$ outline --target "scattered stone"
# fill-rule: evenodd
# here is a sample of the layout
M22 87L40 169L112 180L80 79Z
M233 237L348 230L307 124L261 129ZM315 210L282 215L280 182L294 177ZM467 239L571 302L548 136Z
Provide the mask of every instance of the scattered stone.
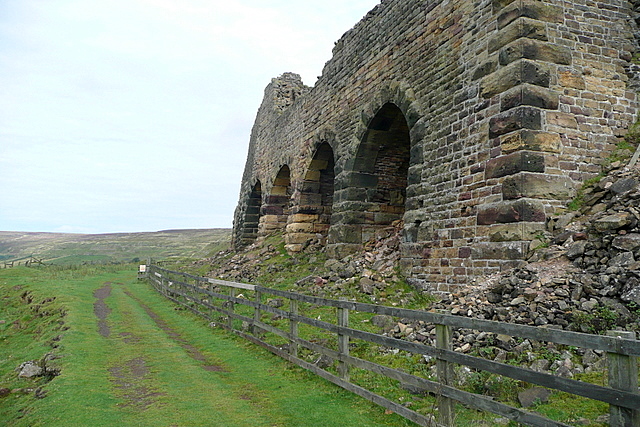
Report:
M638 182L633 178L627 178L619 180L609 187L609 191L610 191L616 194L622 194L634 189L638 186Z
M38 363L34 361L28 361L23 363L18 367L19 372L18 376L24 378L31 378L44 375L44 371L42 367Z
M393 317L386 315L376 315L372 317L370 321L373 325L385 330L391 329L395 324Z
M621 212L619 213L611 214L599 219L594 222L595 229L602 232L619 229L629 224L631 220L629 213L625 212Z
M518 399L522 407L527 408L532 406L535 404L547 403L549 398L551 394L551 391L541 387L534 387L521 392L518 395Z
M331 366L334 362L334 361L331 357L324 355L322 355L313 363L317 366L322 369L325 369Z
M268 299L266 304L274 308L279 308L283 306L284 304L284 303L283 299L279 298L274 298L276 299Z
M530 367L531 370L538 372L547 373L551 365L551 362L545 359L538 359L533 362Z

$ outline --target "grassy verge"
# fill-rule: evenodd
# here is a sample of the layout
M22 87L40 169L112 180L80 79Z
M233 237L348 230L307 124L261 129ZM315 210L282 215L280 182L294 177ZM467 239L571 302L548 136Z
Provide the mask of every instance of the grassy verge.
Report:
M410 425L406 421L301 370L293 367L262 350L218 330L213 330L189 313L177 310L143 283L135 281L135 270L116 266L35 269L17 268L0 271L0 297L8 308L0 316L0 386L13 390L41 388L40 399L35 392L12 393L0 403L0 424L13 426L112 425L187 426L194 425L257 426ZM53 361L62 373L49 382L44 378L30 379L18 378L15 369L22 361L39 359L49 353L62 357ZM104 300L110 311L107 315L108 336L100 335L94 307L96 290L109 286L110 292ZM34 297L29 304L21 298L25 291ZM44 300L52 298L45 310L49 315L41 316ZM42 306L36 313L34 305Z

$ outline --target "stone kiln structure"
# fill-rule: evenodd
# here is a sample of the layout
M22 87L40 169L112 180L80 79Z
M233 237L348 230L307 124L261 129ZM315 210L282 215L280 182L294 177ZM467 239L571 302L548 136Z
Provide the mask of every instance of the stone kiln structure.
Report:
M333 54L314 87L304 86L297 74L285 73L268 84L252 133L234 224L234 246L241 247L275 230L284 230L288 251L300 251L310 240L319 239L332 257L343 258L403 219L402 267L416 286L445 292L474 278L516 264L529 251L529 242L545 227L545 219L562 208L584 179L599 173L599 165L636 119L638 108L633 60L637 47L634 5L626 1L556 0L384 0L336 43Z

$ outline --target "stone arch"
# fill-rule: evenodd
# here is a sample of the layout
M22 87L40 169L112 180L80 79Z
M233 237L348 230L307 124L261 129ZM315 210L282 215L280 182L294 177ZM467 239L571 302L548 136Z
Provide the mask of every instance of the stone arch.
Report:
M294 203L287 227L286 244L289 251L296 252L302 250L305 244L312 240L317 239L324 241L330 228L333 204L335 173L335 161L333 149L328 142L321 142L316 149L306 172L294 196Z
M262 200L262 187L261 183L259 180L253 185L248 197L240 235L240 246L246 246L254 242L257 238L261 214Z
M406 210L407 190L409 183L409 169L417 160L415 150L412 154L412 134L409 121L406 115L396 102L385 102L368 121L366 128L361 134L355 155L345 165L345 170L342 178L343 186L339 191L340 211L337 216L341 225L332 229L329 242L333 245L343 245L342 249L333 246L332 251L334 256L340 256L359 247L368 240L375 237L378 230L388 227L397 220L403 219Z
M265 201L261 208L259 232L261 236L280 230L284 230L287 224L288 217L290 213L290 205L292 193L291 186L291 174L289 166L285 164L279 170L275 178L269 194L265 197Z

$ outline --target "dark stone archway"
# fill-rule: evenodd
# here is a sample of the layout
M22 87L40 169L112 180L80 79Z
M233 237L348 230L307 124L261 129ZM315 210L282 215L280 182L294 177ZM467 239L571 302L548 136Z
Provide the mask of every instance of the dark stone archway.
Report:
M241 235L240 236L239 246L246 246L252 243L257 239L261 213L262 199L262 189L261 182L257 181L252 188L247 201L247 205L244 218Z
M333 150L328 143L323 142L317 148L302 181L301 186L294 196L295 202L289 221L286 240L287 248L292 251L297 251L310 240L317 239L324 240L328 233L330 227L334 193L335 163Z
M389 226L395 221L403 218L407 193L407 179L410 162L411 141L409 128L403 112L394 103L386 103L371 120L359 146L351 170L346 173L347 186L342 193L344 198L341 202L343 209L338 216L341 224L347 225L332 233L331 243L360 245L370 239L375 238L376 231Z
M286 226L290 210L291 197L292 193L291 188L290 169L288 165L284 165L280 169L273 183L270 193L266 196L264 204L261 209L260 226L259 235L265 235L278 230L283 230Z

